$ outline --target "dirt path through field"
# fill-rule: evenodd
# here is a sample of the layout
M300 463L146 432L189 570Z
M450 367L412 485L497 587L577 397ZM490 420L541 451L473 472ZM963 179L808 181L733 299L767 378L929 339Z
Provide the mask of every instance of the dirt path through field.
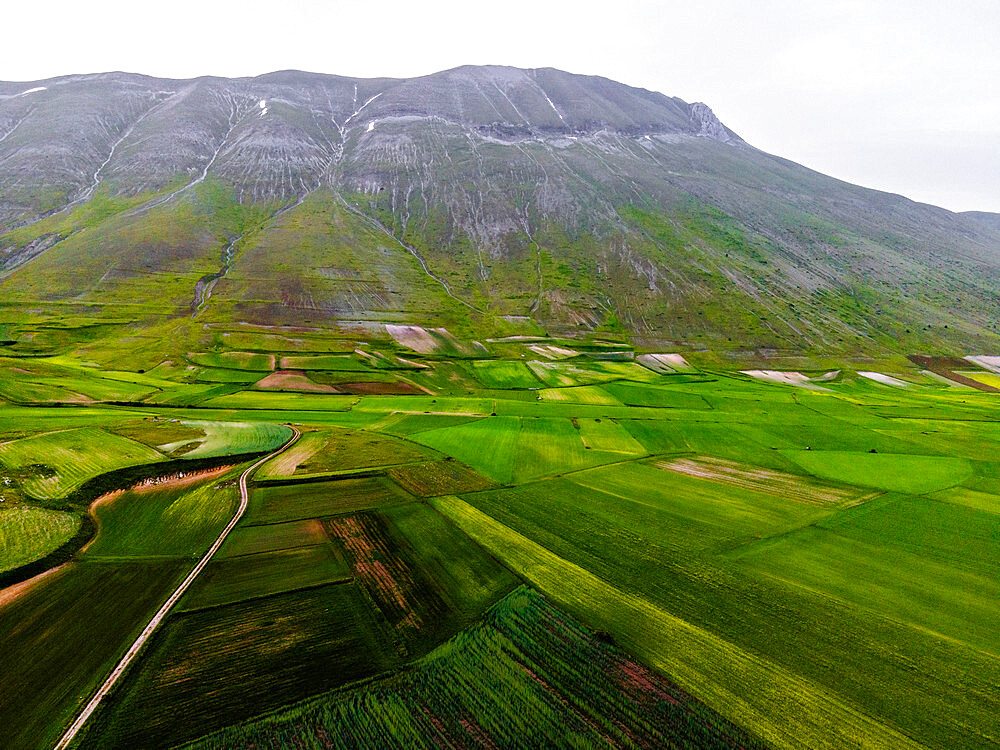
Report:
M262 464L283 452L297 441L302 434L292 426L293 435L282 447L257 461L243 472L239 479L240 503L234 516L199 562L156 613L96 693L87 704L57 744L54 750L64 750L69 747L80 730L131 663L136 657L155 630L209 562L245 513L248 503L247 479Z

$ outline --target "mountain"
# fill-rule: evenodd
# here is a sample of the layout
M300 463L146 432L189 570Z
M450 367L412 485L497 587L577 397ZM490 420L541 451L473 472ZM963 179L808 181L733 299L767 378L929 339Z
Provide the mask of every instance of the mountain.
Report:
M595 77L550 70L468 66L414 79L357 79L284 70L254 78L166 80L120 72L0 84L0 321L7 339L26 352L104 336L135 344L168 336L180 346L210 330L285 325L377 333L388 323L439 324L467 337L529 332L625 335L641 346L681 346L732 352L766 349L832 353L993 351L999 345L994 314L1000 301L1000 223L989 215L961 214L848 184L755 149L719 120L709 107Z

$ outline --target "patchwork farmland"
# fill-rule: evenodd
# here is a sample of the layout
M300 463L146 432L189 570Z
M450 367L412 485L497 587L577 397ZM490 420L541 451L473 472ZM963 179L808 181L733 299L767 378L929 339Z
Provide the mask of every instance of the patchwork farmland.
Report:
M32 364L38 382L55 368L72 374L86 405L68 391L20 389L17 403L0 405L0 637L14 665L0 679L0 745L52 747L140 631L235 514L240 498L236 480L253 459L281 448L295 426L302 438L258 467L248 486L247 511L73 741L80 748L432 745L505 747L534 736L539 744L615 747L1000 747L996 616L1000 479L994 393L952 386L894 362L884 378L871 378L874 366L818 381L824 368L796 370L821 388L802 388L800 379L750 377L689 355L608 361L553 343L507 342L488 352L435 331L398 331L399 344L299 338L296 348L257 350L244 330L237 350L194 355L137 378L136 403L91 403L118 380L66 357ZM358 378L384 367L401 367L414 395L261 390L253 384L275 372ZM559 359L539 358L540 346L557 347ZM942 695L957 708L941 712Z

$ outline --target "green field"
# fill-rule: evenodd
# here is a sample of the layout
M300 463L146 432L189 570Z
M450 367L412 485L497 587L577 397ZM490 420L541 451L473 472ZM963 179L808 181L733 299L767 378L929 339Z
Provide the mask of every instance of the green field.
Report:
M258 371L270 371L275 369L275 359L273 355L247 352L226 351L224 352L194 353L188 355L188 360L193 363L204 367L239 370Z
M778 747L832 747L852 745L862 747L909 747L912 743L890 727L879 724L830 693L813 686L792 673L736 647L708 631L673 616L639 596L622 591L557 556L455 498L443 498L433 502L475 540L527 577L528 581L568 609L586 614L589 620L606 629L654 667L677 677L692 693L710 705L733 701L742 708L728 717Z
M9 507L0 511L0 572L12 569L41 558L70 539L80 527L81 519L69 513L30 506Z
M351 355L327 355L325 356L289 356L281 358L280 365L282 369L350 372L366 372L372 369Z
M290 430L283 425L262 423L210 422L188 421L186 425L204 431L206 437L195 447L184 454L184 458L203 458L250 453L263 453L271 451L283 444L291 435Z
M328 539L320 521L316 519L303 520L254 526L242 525L234 530L220 549L216 560L223 558L311 546L324 543Z
M146 445L112 434L100 429L90 427L60 431L0 444L0 461L7 476L14 478L28 496L42 500L51 500L64 497L92 477L122 467L163 460L164 455Z
M364 477L298 484L283 484L257 487L252 492L247 513L247 524L267 524L331 516L411 501L412 497L392 482L383 477Z
M264 479L288 477L306 477L373 467L416 462L428 459L428 453L412 443L374 433L352 431L334 428L317 432L307 433L288 451L270 461L260 470L258 477Z
M529 388L539 388L542 384L522 362L499 360L481 360L471 363L473 376L487 388L508 389Z
M943 387L893 366L914 385L895 390L840 377L813 391L757 381L700 363L698 375L660 375L631 362L574 357L526 364L520 342L500 342L485 359L450 359L459 351L416 355L405 376L432 393L377 395L271 393L190 383L199 373L181 357L149 356L161 365L153 374L91 368L86 357L3 362L24 399L0 405L0 572L43 558L76 534L85 511L96 521L96 536L82 549L64 553L70 563L26 589L0 590L0 635L17 666L0 679L0 704L0 746L47 747L170 590L216 538L238 507L233 458L280 449L295 424L303 436L251 479L248 511L86 728L80 747L149 747L184 743L221 729L207 746L518 745L528 736L545 745L659 747L683 736L690 743L798 748L1000 748L998 639L1000 466L995 394ZM339 378L361 362L344 339L333 345L303 328L273 362ZM243 376L271 367L271 360L245 331L235 353L191 340L199 366ZM97 405L79 400L134 387L151 391L144 401ZM91 640L95 653L60 669ZM45 403L26 398L44 384Z
M330 543L312 546L242 555L218 560L209 565L180 605L180 609L196 609L231 604L290 591L350 579L350 569Z
M198 557L209 547L232 516L239 497L235 487L217 488L221 481L234 478L231 474L177 487L142 487L111 496L95 505L92 510L98 525L98 536L86 550L85 557L99 559L118 559L160 557Z
M195 743L196 748L311 746L335 736L336 746L427 747L439 742L451 746L521 747L527 735L538 746L605 747L765 747L758 740L723 720L679 689L570 619L537 594L522 587L498 603L479 624L444 645L401 676L351 690L338 691L263 720L226 730Z
M0 746L14 748L51 748L92 691L102 682L117 660L179 580L180 569L175 561L134 565L78 563L63 568L11 602L0 604L0 640L4 644L5 664L18 666L0 670Z
M785 454L809 473L822 478L886 490L918 494L936 491L957 485L972 476L972 468L967 460L953 457L911 456L903 454L879 454L832 451L790 451Z
M144 657L143 667L93 722L82 747L158 747L176 744L279 705L382 672L400 663L388 636L368 611L363 594L354 583L343 583L175 615L165 626ZM168 706L185 706L184 712L164 711Z

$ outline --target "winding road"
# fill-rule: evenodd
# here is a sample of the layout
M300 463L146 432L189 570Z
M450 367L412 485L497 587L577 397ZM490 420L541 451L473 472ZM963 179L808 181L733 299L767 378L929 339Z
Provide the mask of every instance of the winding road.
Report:
M247 479L259 466L288 449L298 440L301 434L296 428L289 426L293 433L292 437L280 448L258 460L244 471L239 479L240 503L236 513L203 557L152 618L108 677L55 746L55 750L64 750L70 746L77 734L139 653L147 641L174 605L180 599L211 559L243 516L248 504Z

